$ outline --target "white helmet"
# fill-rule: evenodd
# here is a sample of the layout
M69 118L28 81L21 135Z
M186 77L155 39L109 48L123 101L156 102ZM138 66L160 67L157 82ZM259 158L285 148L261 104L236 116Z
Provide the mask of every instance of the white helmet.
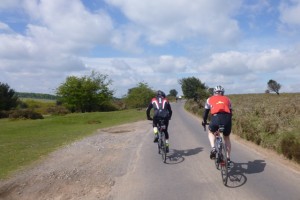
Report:
M215 95L216 94L220 94L224 95L225 90L224 89L222 86L219 85L215 87L213 91Z

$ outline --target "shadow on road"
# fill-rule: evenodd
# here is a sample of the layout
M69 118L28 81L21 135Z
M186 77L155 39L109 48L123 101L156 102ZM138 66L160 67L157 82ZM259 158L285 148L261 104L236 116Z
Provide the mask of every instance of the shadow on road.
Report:
M234 164L233 168L230 169L228 175L229 179L228 180L227 186L233 188L239 187L243 185L247 182L247 178L245 174L250 174L259 173L263 172L266 165L265 161L263 160L253 160L255 161L250 161L247 163L234 163Z
M177 164L183 162L185 159L185 157L195 155L202 151L203 149L202 147L198 147L198 148L184 150L180 150L172 149L170 150L170 154L168 156L167 164Z

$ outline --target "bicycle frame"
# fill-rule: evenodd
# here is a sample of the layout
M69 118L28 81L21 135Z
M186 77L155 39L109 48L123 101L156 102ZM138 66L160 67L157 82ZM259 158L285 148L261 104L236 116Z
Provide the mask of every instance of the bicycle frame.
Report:
M215 146L217 153L216 151L215 165L218 170L220 170L222 179L224 185L227 185L228 175L228 168L227 153L227 149L226 145L223 141L223 137L224 125L219 125L219 127L218 129L214 134L216 138L215 139ZM206 127L204 127L204 130L206 130Z

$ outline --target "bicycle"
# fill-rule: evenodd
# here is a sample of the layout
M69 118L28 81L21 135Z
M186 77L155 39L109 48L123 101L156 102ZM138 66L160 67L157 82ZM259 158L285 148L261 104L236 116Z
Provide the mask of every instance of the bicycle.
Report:
M163 162L166 163L167 153L166 136L165 138L166 125L164 124L164 120L162 119L160 119L157 125L158 131L158 143L157 141L158 147L158 153L161 154Z
M223 137L222 137L224 129L224 125L219 125L219 127L217 131L213 134L216 136L215 145L216 151L215 165L218 170L220 170L223 184L226 186L227 185L228 177L228 166L227 153L227 149L225 143L223 143ZM204 130L206 131L206 126L204 126Z

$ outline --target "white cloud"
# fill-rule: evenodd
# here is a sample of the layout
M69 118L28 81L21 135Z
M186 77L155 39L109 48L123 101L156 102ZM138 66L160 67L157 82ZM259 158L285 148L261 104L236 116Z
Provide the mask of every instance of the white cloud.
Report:
M290 26L300 26L300 1L298 0L291 0L287 1L283 1L280 6L279 9L279 10L281 14L280 18L282 22L282 23L286 24Z
M224 42L233 41L239 36L240 32L237 22L231 17L235 11L241 4L241 0L227 1L216 0L204 1L194 1L176 0L178 1L166 0L163 1L159 0L146 1L132 0L106 0L106 2L115 6L122 10L122 11L130 21L140 27L148 41L152 44L161 45L173 40L183 40L192 37L201 36L201 35L209 38L213 41L220 41Z
M111 42L114 47L115 48L121 50L125 52L128 51L134 53L142 53L143 51L143 49L138 45L141 36L141 32L132 26L124 26L114 31L114 32L111 38Z
M126 94L128 89L134 87L140 82L146 82L154 89L163 89L167 94L171 88L181 91L178 79L194 76L212 87L218 84L223 84L228 93L264 92L267 81L272 78L279 81L286 91L299 91L298 76L300 68L299 61L300 49L297 45L298 39L290 45L288 39L279 35L270 35L277 30L267 30L269 38L254 35L250 38L239 38L243 27L242 20L238 22L237 15L243 15L242 0L197 0L193 1L179 0L154 0L150 1L130 0L104 0L108 5L91 9L84 6L85 1L75 0L66 1L56 0L2 0L0 4L1 12L9 13L7 17L0 16L0 82L6 82L18 91L52 93L67 76L74 75L78 76L87 75L93 70L106 74L113 80L113 87L118 97ZM295 27L299 25L299 2L281 4L280 11L280 22L273 18L269 20L264 16L266 22L281 23L285 26ZM258 12L262 17L266 10L274 15L274 5L264 0L247 5L247 16L241 16L247 19ZM255 17L251 21L257 29L262 29ZM127 19L118 19L124 15ZM116 11L122 13L115 16ZM21 15L25 19L19 19Z
M247 65L246 66L247 60L247 55L244 54L240 52L232 51L227 52L214 54L211 57L210 61L206 64L204 65L204 69L214 73L217 74L230 75L228 76L244 74L250 71L249 70L249 69ZM202 66L201 67L203 70Z
M12 30L7 24L3 23L0 21L0 33L3 33L1 32L6 33L4 32L8 33L13 32Z
M67 1L53 0L44 0L42 1L26 1L26 9L28 14L42 26L46 27L50 33L59 37L57 38L58 42L75 43L79 43L85 46L86 44L93 45L105 43L109 40L109 37L113 28L112 22L110 18L107 14L103 12L93 13L88 12L81 2L78 0ZM34 32L35 30L29 30L34 34L39 34Z

